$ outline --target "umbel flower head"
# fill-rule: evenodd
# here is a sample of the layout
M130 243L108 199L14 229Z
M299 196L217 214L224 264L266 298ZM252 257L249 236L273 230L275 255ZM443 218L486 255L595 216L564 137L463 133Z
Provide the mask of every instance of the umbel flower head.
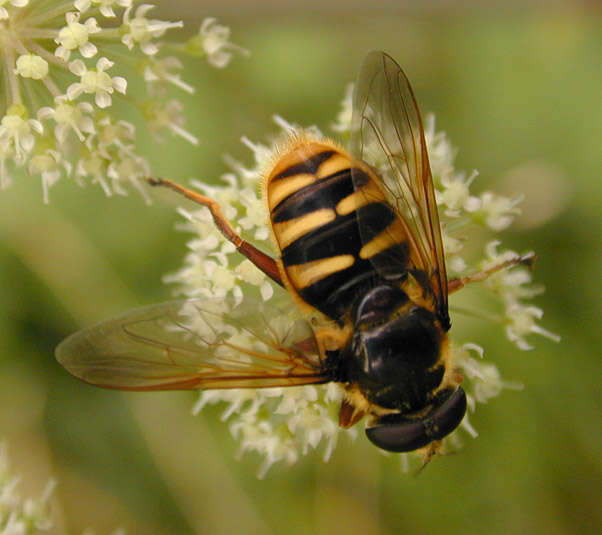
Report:
M23 499L19 494L18 489L19 477L12 474L10 469L6 446L5 442L0 442L0 494L1 498L0 517L0 533L8 535L26 535L49 531L53 526L49 502L56 485L53 480L49 481L40 498L31 498Z
M317 449L325 461L330 457L341 433L354 438L357 429L345 430L338 426L338 412L343 393L337 384L251 390L225 390L203 391L194 409L195 414L208 405L219 404L224 407L222 419L229 423L231 433L240 445L240 453L253 450L263 458L258 474L261 478L275 462L290 464ZM497 237L481 245L481 260L472 260L475 250L465 251L465 237L475 226L493 234L509 226L518 211L519 198L511 199L488 192L475 193L471 190L477 173L468 175L454 169L455 151L444 133L435 131L434 116L428 116L425 133L441 221L449 278L461 277L487 268L517 254L509 250L503 250ZM180 270L165 277L165 282L177 284L176 294L219 301L221 306L240 306L247 298L279 301L291 298L250 262L242 258L231 243L217 230L207 207L195 211L179 210L186 221L180 228L194 235L188 243L189 251ZM314 138L324 137L316 126L303 129L275 116L281 132L269 145L242 138L243 143L253 152L254 162L250 167L227 157L231 171L222 176L222 185L211 186L197 181L193 183L203 194L216 200L241 237L277 257L266 226L267 216L264 204L258 195L260 181L264 171L285 138L307 134ZM497 301L497 312L488 316L520 350L532 348L526 339L535 333L557 341L558 337L536 324L543 311L529 304L528 300L543 290L531 284L531 272L524 265L492 274L482 287ZM458 373L464 377L463 387L467 395L469 413L505 389L520 389L520 383L503 380L496 366L484 360L484 349L474 341L452 340L453 361ZM333 130L346 135L349 131L351 98L348 90ZM454 449L459 445L461 432L477 436L466 415L459 429L444 440L442 451ZM231 333L234 345L242 345L241 333ZM451 295L451 309L453 314L455 295ZM402 463L406 466L408 455L402 454ZM296 306L289 300L289 308Z
M129 106L133 102L146 126L158 140L168 132L196 145L198 139L185 128L182 105L171 93L171 89L192 93L195 89L180 78L183 66L177 57L165 54L165 39L183 26L182 21L172 22L152 18L153 5L129 0L76 0L72 2L12 0L0 2L0 59L3 75L0 80L0 187L7 187L21 171L41 177L44 200L48 201L48 189L62 177L73 177L80 185L88 181L99 184L107 194L126 192L128 184L143 192L139 181L150 174L149 163L136 149L136 129L133 123L118 119L114 110L117 98L127 94ZM225 67L234 52L248 52L228 42L230 30L209 17L203 23L198 34L185 42L170 43L170 49L189 56L206 58L212 66ZM147 95L128 95L128 79L141 74L145 82Z
M57 530L53 512L52 501L57 482L51 478L46 484L40 497L22 497L19 491L20 476L13 474L9 461L6 442L0 440L0 534L5 535L38 535L42 533L64 533ZM125 535L125 530L118 528L112 531L112 535ZM84 533L92 533L91 529L86 529Z

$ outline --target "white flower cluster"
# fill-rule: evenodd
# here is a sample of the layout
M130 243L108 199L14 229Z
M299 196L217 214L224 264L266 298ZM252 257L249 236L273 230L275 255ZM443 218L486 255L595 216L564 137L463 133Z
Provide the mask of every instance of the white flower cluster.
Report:
M262 478L274 463L279 462L294 464L299 458L316 449L322 441L325 443L322 449L322 460L328 461L337 442L339 432L343 432L353 439L358 434L355 428L345 431L339 427L337 421L342 392L338 386L333 383L325 386L308 386L282 388L217 390L202 391L198 402L193 409L193 413L197 414L208 404L227 404L222 416L222 421L230 421L230 429L233 436L240 444L240 455L248 451L259 453L264 459L258 471L258 477Z
M0 44L3 75L0 82L0 187L7 187L17 172L22 169L41 178L45 203L48 202L48 189L62 177L73 176L80 185L87 179L101 185L107 195L125 192L125 185L130 184L142 191L139 181L150 174L147 160L136 152L136 133L133 123L117 120L112 111L114 96L127 94L128 78L142 72L147 91L145 98L129 95L128 104L134 103L150 131L159 139L167 131L196 145L198 139L184 128L184 116L180 102L169 95L168 85L192 93L195 89L181 79L182 64L178 58L164 54L163 38L168 31L182 28L183 23L158 20L150 17L153 4L140 4L134 0L76 0L72 2L12 0L0 2ZM206 58L212 66L225 67L234 51L247 52L229 43L229 29L210 18L204 21L198 34L185 42L172 45L179 53Z
M53 526L50 511L49 501L55 487L54 481L49 482L39 499L28 498L24 499L16 492L20 477L11 475L8 462L7 449L5 443L0 443L0 534L5 535L25 535L49 531Z
M337 425L339 403L342 393L337 384L258 390L219 390L202 392L195 413L207 404L226 403L223 419L229 421L232 434L240 443L241 452L254 451L266 458L258 473L262 476L276 461L292 463L324 441L326 460L336 443L337 434L342 431ZM517 201L489 193L474 196L469 190L477 173L468 176L453 169L455 152L444 133L435 132L433 117L429 117L425 134L440 212L447 264L451 278L475 272L515 255L512 251L497 252L498 241L485 246L485 261L469 264L462 255L464 243L463 234L471 226L479 225L496 232L508 226L517 212ZM243 260L232 245L217 230L207 208L192 212L180 210L187 222L179 228L196 235L188 244L190 251L184 261L184 267L164 280L177 285L177 292L189 296L222 297L231 296L235 304L244 301L245 297L261 295L263 300L281 298L284 292L247 260ZM313 137L322 135L315 126L303 130L276 117L282 132L270 147L243 138L243 142L253 151L255 161L250 169L232 159L227 160L233 171L223 176L223 186L209 186L196 181L195 185L204 194L218 201L224 214L242 237L272 255L276 255L266 228L267 214L257 191L262 175L283 137L310 131ZM531 332L558 339L534 323L541 315L540 309L522 303L542 290L529 286L532 274L523 266L496 273L489 278L485 287L501 301L505 313L495 320L505 326L507 336L522 349L530 348L523 337ZM474 411L475 405L498 395L503 388L520 388L520 384L503 381L495 365L482 360L483 348L473 343L457 343L452 344L454 362L463 377L470 410ZM351 119L351 100L349 90L333 130L347 135ZM455 432L445 440L453 449L460 441ZM465 417L461 427L473 436L477 434Z
M470 175L455 171L453 163L455 153L443 132L435 132L434 117L429 114L425 132L437 198L442 216L442 229L448 273L454 276L464 275L470 271L485 270L518 256L517 252L510 250L497 251L502 242L494 239L485 245L483 260L470 267L461 255L465 241L462 234L471 226L481 226L497 233L508 227L519 212L520 196L512 199L487 191L475 197L471 194L470 187L477 175L476 170ZM523 303L544 291L541 286L532 285L532 274L527 268L521 267L509 270L502 270L491 275L485 282L487 288L500 298L504 311L498 322L505 326L507 337L522 350L533 349L524 337L534 332L557 342L561 338L534 323L544 315L542 309Z

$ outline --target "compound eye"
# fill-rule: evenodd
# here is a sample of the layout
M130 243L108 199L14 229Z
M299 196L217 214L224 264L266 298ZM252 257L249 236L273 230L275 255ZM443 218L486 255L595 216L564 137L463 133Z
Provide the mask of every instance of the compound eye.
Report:
M452 393L441 401L424 419L414 420L400 414L387 415L379 419L377 425L366 429L366 435L371 442L382 449L394 452L409 452L425 446L435 440L442 439L454 430L460 423L466 411L466 397L463 389L459 387Z
M413 451L431 442L427 435L423 421L406 421L402 423L385 423L374 427L366 428L366 435L371 442L381 449L393 452L408 452Z

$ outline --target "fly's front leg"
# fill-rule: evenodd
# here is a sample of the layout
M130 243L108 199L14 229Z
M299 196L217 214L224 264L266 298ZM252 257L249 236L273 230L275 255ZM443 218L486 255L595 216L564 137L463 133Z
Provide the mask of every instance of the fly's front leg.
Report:
M533 266L535 261L535 253L529 253L523 256L517 255L512 258L491 267L487 269L473 274L466 277L461 277L448 281L448 293L450 294L462 288L467 284L474 282L479 282L484 280L493 274L501 270L520 265L527 266L530 270Z
M196 203L207 207L210 211L216 226L228 241L235 245L236 249L247 258L270 278L281 286L284 286L278 269L277 262L271 257L258 249L248 242L242 239L234 230L232 226L224 216L220 206L215 200L188 189L168 179L154 178L148 178L147 181L152 186L163 186L171 189L191 200Z

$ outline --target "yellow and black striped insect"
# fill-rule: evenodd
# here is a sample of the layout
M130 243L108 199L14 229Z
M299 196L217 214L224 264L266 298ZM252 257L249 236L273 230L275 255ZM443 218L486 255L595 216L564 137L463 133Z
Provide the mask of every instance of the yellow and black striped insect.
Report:
M217 227L239 250L289 293L296 305L284 307L246 300L241 304L213 300L167 303L138 310L71 335L57 348L57 358L65 368L80 379L99 386L129 390L252 388L338 382L346 392L339 415L340 425L347 428L367 416L367 436L377 447L396 452L422 449L427 458L437 451L441 439L457 427L466 412L466 397L451 359L447 334L450 327L447 294L509 265L529 262L531 258L519 257L467 278L447 280L441 232L421 118L410 84L398 64L384 52L372 52L365 59L355 87L350 153L331 141L303 136L291 138L264 179L263 194L279 258L273 259L237 235L214 200L167 181L155 180L151 183L170 187L210 209Z

